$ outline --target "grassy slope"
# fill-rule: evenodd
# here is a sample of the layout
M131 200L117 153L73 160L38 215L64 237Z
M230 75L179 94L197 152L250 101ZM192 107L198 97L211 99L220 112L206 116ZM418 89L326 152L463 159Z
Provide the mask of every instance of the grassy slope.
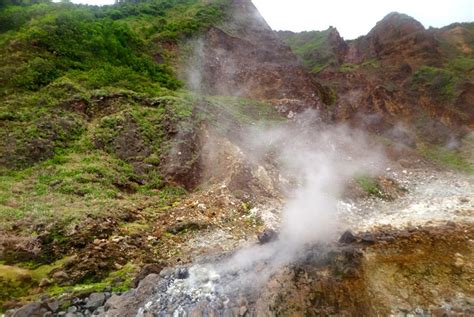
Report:
M89 196L102 200L112 199L121 186L136 186L147 189L162 186L158 172L154 168L139 181L128 161L120 159L109 144L119 132L125 116L137 126L139 136L150 150L150 161L159 156L166 131L162 122L175 123L190 116L192 105L173 92L182 85L175 77L166 55L159 64L153 60L153 54L160 50L160 43L171 43L192 35L220 19L224 12L216 5L208 5L192 0L166 0L99 8L62 3L40 3L25 6L9 5L0 9L1 32L0 37L0 124L0 168L2 180L2 224L8 226L10 219L4 219L5 214L20 219L33 210L46 216L61 199L43 199L54 201L49 207L30 205L41 204L43 195L64 195ZM95 102L112 94L139 96L141 100L166 98L158 107L147 107L137 99L123 98L114 103ZM31 190L35 195L25 200L9 193L9 188L27 186L17 192L30 194ZM73 107L78 104L86 105L88 112L80 111ZM74 213L80 214L79 210L72 208ZM51 187L58 180L60 185Z
M328 30L322 31L313 31L297 33L285 32L279 32L280 37L293 51L301 60L302 62L307 68L316 73L329 66L335 66L338 64L337 57L327 38L332 30L330 27Z

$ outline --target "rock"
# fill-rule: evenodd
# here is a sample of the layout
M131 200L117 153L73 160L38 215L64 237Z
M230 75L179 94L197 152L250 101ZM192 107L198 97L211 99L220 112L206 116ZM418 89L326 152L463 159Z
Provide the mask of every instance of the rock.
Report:
M103 293L92 293L84 306L85 308L89 308L93 310L97 309L100 306L104 305L105 299L105 294Z
M67 309L67 313L76 313L78 310L79 309L75 306L71 306Z
M110 309L111 308L118 307L121 301L122 301L122 297L118 295L114 294L107 300L104 307L106 311Z
M458 253L456 253L455 256L455 261L454 266L458 268L462 268L463 267L465 263L462 255Z
M156 274L160 274L163 269L163 265L159 264L146 264L140 271L136 276L133 281L133 287L137 287L140 281L150 274L154 273Z
M184 267L180 268L179 267L176 271L176 278L179 279L185 279L189 277L189 273L188 268Z
M105 309L102 305L101 307L99 307L94 311L92 315L100 315L104 313L105 313Z
M166 268L162 270L159 274L160 277L164 278L168 277L173 274L173 268Z
M81 299L77 297L76 297L72 299L71 303L74 305L79 305L83 304L84 301Z
M45 312L43 307L42 309L42 307L41 303L35 302L34 303L30 303L20 308L13 313L12 317L42 317Z
M406 168L410 167L411 164L410 161L409 161L405 159L401 159L397 162L404 168Z
M353 231L347 230L341 235L341 236L338 241L339 243L348 244L356 242L356 238L352 232Z
M457 227L456 226L456 223L452 221L448 221L446 224L446 226L453 228Z
M66 312L64 311L60 311L57 315L57 317L64 317L66 314Z
M52 278L55 280L67 280L69 277L67 273L61 270L56 272L52 275Z
M54 313L58 311L59 307L59 301L57 300L51 300L47 302L46 301L46 305L49 309L50 310Z
M214 309L211 307L209 307L208 310L208 316L211 317L220 317L220 316L219 312Z
M433 309L431 312L432 316L435 317L443 317L448 315L448 312L443 308L436 308L438 309Z
M367 233L363 233L365 234L360 235L361 241L362 243L369 244L374 244L376 241L376 239L373 234Z
M49 311L45 313L44 312L43 317L52 317L53 315L53 313Z
M139 307L143 307L143 303L148 299L154 294L154 290L156 286L161 280L160 276L156 274L150 274L141 281L136 289L129 291L125 293L120 296L114 294L106 303L104 307L107 311L107 316L112 317L131 316L135 316Z
M39 287L42 288L49 286L52 283L48 280L50 279L44 278L39 282Z
M264 231L259 234L258 235L257 237L260 244L264 244L268 243L277 239L278 235L278 233L272 229L265 229Z
M69 313L66 313L65 317L80 317L75 313L67 312Z
M197 317L204 316L205 314L205 308L206 308L204 304L203 303L199 303L189 314L189 317Z

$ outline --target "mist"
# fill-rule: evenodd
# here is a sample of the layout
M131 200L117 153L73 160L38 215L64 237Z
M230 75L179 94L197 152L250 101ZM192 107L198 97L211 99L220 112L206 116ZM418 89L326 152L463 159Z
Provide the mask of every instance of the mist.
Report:
M212 264L194 266L190 271L190 278L186 281L192 288L201 285L223 288L220 292L231 294L238 290L254 291L267 282L270 277L284 267L302 259L311 247L329 244L336 241L341 231L338 220L337 207L349 182L357 175L374 175L381 170L385 162L383 151L372 143L367 135L344 125L330 126L322 123L316 111L310 110L296 115L289 122L242 127L240 134L226 137L239 140L239 152L256 167L268 166L269 160L276 171L274 182L280 183L285 202L281 210L278 210L280 221L277 228L278 238L272 242L244 247L225 260ZM217 166L218 162L206 162L206 166ZM217 159L216 155L208 158Z
M322 244L334 241L339 233L337 207L349 182L357 175L374 175L385 165L383 151L362 132L344 125L326 125L321 119L317 111L309 109L279 123L265 123L255 126L243 126L238 129L223 129L217 137L232 141L232 149L226 153L239 153L238 163L248 162L257 170L264 171L267 178L271 175L271 182L277 187L285 202L281 210L274 210L279 215L278 234L277 240L263 245L258 244L241 249L229 258L213 265L206 265L206 270L195 266L188 281L193 285L216 276L240 276L235 280L225 282L230 290L250 287L254 289L257 284L265 283L270 276L283 267L298 260L304 255L306 248L316 244ZM205 89L202 80L206 77L200 63L205 59L203 41L197 40L192 43L194 55L190 56L186 73L187 85L193 90L202 94L213 94ZM213 171L204 171L204 175L215 175L217 170L224 174L230 174L230 168L220 168L223 161L227 162L229 158L221 159L217 154L227 142L218 141L210 137L202 147L216 152L205 156L204 166ZM223 70L229 77L236 71L234 65L223 64ZM236 87L219 88L221 91L232 92ZM229 175L222 175L221 180L229 180ZM248 182L256 181L250 178Z
M234 267L234 269L245 269L262 260L267 261L268 275L282 266L297 260L306 247L311 244L328 242L335 237L338 225L336 209L347 185L356 175L374 175L380 170L384 163L383 151L372 143L365 134L344 125L328 126L321 122L316 112L309 110L296 116L294 121L276 126L249 128L243 137L246 142L246 152L257 162L270 156L275 162L280 174L293 179L294 188L288 190L285 204L281 212L281 220L278 240L270 244L242 250L233 256L224 267Z

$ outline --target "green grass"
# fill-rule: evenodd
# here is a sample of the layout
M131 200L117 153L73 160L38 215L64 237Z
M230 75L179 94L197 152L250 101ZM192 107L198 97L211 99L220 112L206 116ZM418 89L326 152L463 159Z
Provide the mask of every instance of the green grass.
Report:
M82 294L88 294L94 292L102 292L105 288L110 286L113 292L123 292L128 290L131 288L131 284L137 270L137 266L132 263L128 263L119 270L109 273L109 275L100 281L83 281L82 283L71 286L64 286L54 285L48 288L46 291L50 296L56 297L66 293L70 294L70 296L78 296Z
M459 171L474 175L474 164L471 162L459 152L455 150L451 150L441 146L423 146L420 151L423 156L440 164L451 168Z
M37 300L39 296L37 292L38 286L42 279L47 279L50 272L66 263L69 258L68 256L49 265L43 265L33 269L23 268L15 266L0 265L0 313L2 310L1 303L11 299L21 299L30 301ZM43 289L44 293L50 296L57 297L68 293L70 297L93 292L101 292L107 287L111 287L113 292L123 292L129 290L138 267L132 263L128 263L120 269L109 273L107 277L97 282L87 281L71 286L61 286L54 284L47 286Z
M49 265L42 265L63 256L55 249L54 254L46 254L49 247L63 248L74 254L78 249L69 249L72 237L88 227L80 225L90 218L111 218L117 221L116 231L123 230L130 234L147 232L150 222L179 202L187 191L168 179L162 166L171 150L186 140L178 139L181 134L193 136L204 121L214 126L253 124L268 120L283 120L270 104L239 98L197 96L179 89L183 85L176 79L174 67L177 49L189 38L198 36L210 26L219 23L226 15L230 0L153 0L137 2L125 1L113 6L97 7L45 1L0 2L0 230L21 239L47 235L39 256L27 263L10 252L4 260L17 266L0 265L0 295L2 299L34 299L39 281L55 268L62 265L64 259ZM136 267L129 264L98 282L90 280L69 287L49 286L46 292L55 296L68 292L79 293L101 290L119 277L123 281L113 285L116 291L127 290ZM126 206L141 216L139 220L121 220ZM134 146L138 147L129 153L125 150Z
M66 257L51 264L44 265L28 268L29 263L25 263L22 267L18 266L0 265L0 312L2 311L1 302L14 298L18 298L34 296L34 289L37 288L42 279L48 279L48 274L53 270L62 266L70 257Z
M380 62L374 59L371 59L366 61L359 64L348 63L344 63L339 67L339 71L345 73L352 72L360 69L363 68L371 70L375 70L380 68Z
M464 73L468 73L473 71L474 69L474 58L470 58L465 56L458 56L448 62L448 67L454 71Z
M352 72L358 69L360 66L357 64L347 63L345 63L340 66L339 71L345 73Z
M421 66L416 72L413 77L413 82L416 88L425 88L432 94L437 97L438 100L444 102L453 102L459 94L458 85L462 79L456 73L448 69L428 66Z
M279 32L280 37L302 61L306 67L316 73L329 66L334 66L338 65L338 61L337 56L329 41L329 36L334 30L332 27L324 31L314 31L295 33Z
M362 190L368 194L368 195L380 198L385 198L385 196L382 190L377 182L374 178L366 176L357 176L355 179L356 183L360 186Z
M1 229L8 230L15 222L28 219L28 223L54 223L62 227L72 227L91 215L97 216L114 215L113 210L119 207L123 202L123 194L129 201L139 201L148 195L160 195L164 201L170 198L180 196L183 192L182 188L164 187L150 176L147 183L136 183L137 176L129 164L100 151L95 151L90 153L68 153L52 159L32 168L0 176L0 211ZM27 227L22 229L28 232L32 229ZM122 193L123 188L127 189L127 193Z

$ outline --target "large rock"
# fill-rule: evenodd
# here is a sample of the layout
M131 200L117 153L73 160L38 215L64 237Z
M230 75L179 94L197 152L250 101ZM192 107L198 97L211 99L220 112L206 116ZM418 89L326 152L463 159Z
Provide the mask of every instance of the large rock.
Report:
M146 300L148 300L153 294L153 289L160 279L160 276L156 274L150 274L141 281L136 289L127 292L120 296L114 295L108 300L105 304L106 313L100 315L105 315L109 317L135 316L137 313L139 308L143 306Z
M9 313L7 312L5 316L8 317L41 317L48 311L41 303L37 302L33 302L26 305L20 308L15 311Z
M103 305L105 301L105 294L103 293L92 293L86 303L84 307L93 310L97 309L98 307Z

